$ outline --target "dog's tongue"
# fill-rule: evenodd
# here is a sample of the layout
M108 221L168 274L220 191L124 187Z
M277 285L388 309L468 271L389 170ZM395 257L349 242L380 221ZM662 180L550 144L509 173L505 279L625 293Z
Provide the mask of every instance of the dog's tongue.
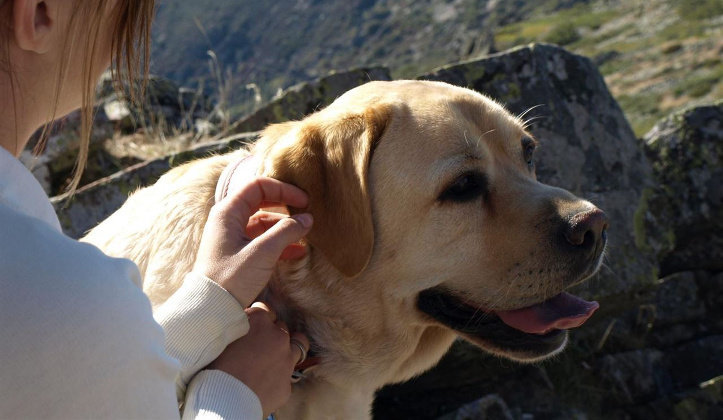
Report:
M600 307L596 301L589 302L568 293L564 292L541 303L521 309L495 312L506 325L527 333L544 334L554 329L567 329L580 326Z

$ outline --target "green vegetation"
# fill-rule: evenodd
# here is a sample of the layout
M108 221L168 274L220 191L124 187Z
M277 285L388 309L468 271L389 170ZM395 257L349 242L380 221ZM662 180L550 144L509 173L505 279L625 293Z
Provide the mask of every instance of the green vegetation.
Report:
M599 60L600 70L632 125L636 134L642 136L661 117L694 101L710 101L720 97L722 89L720 63L714 38L723 36L723 30L714 18L723 14L723 0L692 0L682 1L652 0L643 4L621 3L607 4L601 1L577 2L567 9L558 3L557 7L541 6L526 19L499 27L495 32L495 43L500 50L522 43L547 42L559 44L573 51ZM643 26L640 19L643 15L649 19Z
M687 20L680 20L666 27L659 33L658 38L664 41L679 40L691 37L697 37L705 35L705 27L699 25L695 22Z
M539 15L527 20L503 26L496 31L495 36L496 44L501 48L507 48L512 46L535 41L542 41L554 43L561 45L567 45L586 39L580 35L580 30L596 30L619 15L617 10L594 11L588 4L581 3L571 8L556 11L551 14Z
M618 98L638 136L657 119L685 105L715 100L722 94L718 40L723 38L719 22L723 9L723 0L650 0L643 2L628 2L621 0L514 0L498 2L490 12L481 0L431 0L427 2L401 0L390 3L377 0L352 0L348 2L280 0L272 3L228 0L219 0L210 5L189 0L162 3L154 29L153 70L189 86L202 82L208 94L227 93L228 106L234 118L251 111L258 106L246 85L253 82L258 86L263 102L267 102L281 89L339 70L375 65L388 66L394 78L413 78L440 66L482 56L491 44L499 51L534 42L552 42L597 61L614 96ZM221 88L209 68L208 49L218 53L219 73L223 75L224 84ZM656 106L647 104L653 98Z
M666 55L678 52L682 49L682 45L679 43L672 43L661 48L661 52Z
M576 26L571 22L566 22L561 24L554 27L546 37L545 41L563 46L570 44L580 39L580 34L578 31Z
M634 132L638 135L642 135L652 128L655 123L659 120L662 114L660 104L663 97L663 93L639 93L632 95L628 95L624 94L620 95L616 98L620 105L627 115L634 115L635 119L629 119Z
M684 0L679 2L677 10L680 16L685 19L688 20L696 21L713 17L723 14L723 0Z
M687 95L694 98L702 97L712 91L715 86L720 83L723 76L723 66L719 66L715 71L699 75L694 76L680 83L674 90L676 97Z

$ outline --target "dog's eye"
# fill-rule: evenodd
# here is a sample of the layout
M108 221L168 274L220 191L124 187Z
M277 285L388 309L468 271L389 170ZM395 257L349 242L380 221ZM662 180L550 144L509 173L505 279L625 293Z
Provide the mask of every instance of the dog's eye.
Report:
M449 186L445 189L439 197L439 201L467 202L488 194L488 182L487 178L484 174L477 172L468 172L459 177Z
M523 153L523 157L530 170L534 169L534 163L533 158L534 152L536 148L536 144L534 140L528 137L524 137L522 140Z

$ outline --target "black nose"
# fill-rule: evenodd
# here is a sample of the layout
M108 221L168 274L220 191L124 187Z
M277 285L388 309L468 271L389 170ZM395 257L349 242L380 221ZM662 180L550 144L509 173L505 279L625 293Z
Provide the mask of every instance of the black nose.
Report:
M568 221L564 234L567 241L574 246L585 248L594 248L599 241L606 239L606 232L609 222L605 213L596 207L573 215Z

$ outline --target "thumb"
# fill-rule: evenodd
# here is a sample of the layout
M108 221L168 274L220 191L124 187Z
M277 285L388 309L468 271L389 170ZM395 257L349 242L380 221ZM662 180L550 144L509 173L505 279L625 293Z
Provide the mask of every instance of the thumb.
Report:
M313 224L313 217L307 213L303 213L282 219L277 222L265 232L252 241L256 243L256 248L259 250L255 254L264 258L269 258L268 264L275 264L286 247L300 240L310 231Z

